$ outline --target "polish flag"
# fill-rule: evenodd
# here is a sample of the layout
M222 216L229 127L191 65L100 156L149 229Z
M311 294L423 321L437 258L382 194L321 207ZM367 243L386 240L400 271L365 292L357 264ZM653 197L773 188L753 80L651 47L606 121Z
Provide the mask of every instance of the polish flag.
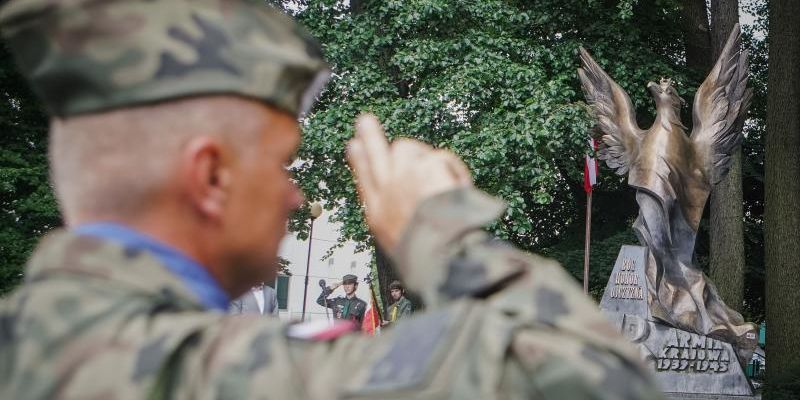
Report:
M592 187L597 184L597 178L599 170L599 166L597 163L596 159L587 154L585 157L584 186L585 193L592 193ZM593 139L589 139L589 144L593 150L597 150L597 142Z
M361 328L362 331L371 335L375 335L380 332L381 320L380 314L373 301L370 301L368 308L365 313Z

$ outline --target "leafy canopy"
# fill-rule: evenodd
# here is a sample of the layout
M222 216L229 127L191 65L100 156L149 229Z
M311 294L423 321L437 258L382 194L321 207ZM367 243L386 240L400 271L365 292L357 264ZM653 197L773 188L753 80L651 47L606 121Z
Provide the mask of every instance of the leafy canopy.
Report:
M0 41L0 228L0 297L22 282L24 264L39 237L54 227L60 226L60 218L48 180L47 157L47 118L38 102L30 92L24 79L17 73L7 50Z
M592 125L576 75L578 46L584 45L630 94L643 117L652 115L652 103L643 86L654 77L671 76L680 82L691 82L686 72L674 66L680 55L680 30L667 28L678 11L674 1L652 1L633 16L615 3L582 0L522 2L497 1L465 2L422 0L358 3L358 11L339 1L314 1L289 7L321 42L335 74L314 111L305 119L304 141L298 157L308 161L295 169L295 176L310 200L326 200L329 207L337 206L334 219L344 223L344 238L368 245L370 239L364 225L352 181L344 157L346 141L353 134L352 122L360 112L373 112L383 120L390 137L412 136L440 148L450 148L464 159L472 171L478 187L507 201L509 210L492 229L498 235L528 249L552 246L581 215L580 208L583 154L587 151L587 130ZM304 234L304 212L295 216L293 229ZM603 184L612 189L620 189L619 178L604 179ZM636 206L630 202L622 214L628 215Z

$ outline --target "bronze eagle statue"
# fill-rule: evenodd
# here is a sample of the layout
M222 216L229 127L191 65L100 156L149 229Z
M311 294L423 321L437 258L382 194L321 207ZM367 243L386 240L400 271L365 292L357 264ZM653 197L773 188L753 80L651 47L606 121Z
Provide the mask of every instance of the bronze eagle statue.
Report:
M677 328L715 337L734 344L740 350L740 357L752 352L755 346L754 325L745 322L740 314L726 305L719 296L714 285L693 262L694 245L701 216L712 187L724 177L729 169L733 152L742 141L742 129L753 92L746 87L748 79L747 52L740 49L740 31L738 23L731 33L715 65L696 93L693 105L693 130L688 136L679 116L683 102L670 79L662 79L660 83L648 82L647 88L655 100L657 113L653 126L645 130L637 125L634 108L628 95L592 58L584 48L579 49L583 67L578 70L584 92L596 120L594 134L599 137L598 157L619 174L628 174L628 184L636 189L636 199L641 210L633 226L639 239L649 249L649 260L647 264L648 300L652 316Z

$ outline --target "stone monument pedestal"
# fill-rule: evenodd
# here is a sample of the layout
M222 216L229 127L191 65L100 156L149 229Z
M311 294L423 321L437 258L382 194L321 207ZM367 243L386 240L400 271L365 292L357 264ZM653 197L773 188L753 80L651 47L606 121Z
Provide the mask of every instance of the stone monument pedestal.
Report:
M650 313L649 300L650 292L645 274L648 249L640 246L622 246L600 305L600 307L627 338L638 345L643 361L653 373L664 392L671 396L694 395L721 398L729 396L753 396L753 390L738 360L736 351L731 344L702 335L675 328L653 318Z

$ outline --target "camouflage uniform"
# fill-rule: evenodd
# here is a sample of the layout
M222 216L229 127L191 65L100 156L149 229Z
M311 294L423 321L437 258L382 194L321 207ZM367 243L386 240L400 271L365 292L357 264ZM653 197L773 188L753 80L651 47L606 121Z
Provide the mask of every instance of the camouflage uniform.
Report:
M639 364L637 352L609 325L597 308L555 262L519 251L488 236L478 228L502 214L502 203L478 191L466 188L431 198L419 207L401 243L391 254L410 286L420 291L429 309L380 336L309 334L308 325L292 325L256 316L233 317L206 309L184 283L148 252L127 248L109 241L58 230L43 239L28 264L25 284L0 303L0 399L102 398L111 399L238 399L245 398L328 399L333 398L506 399L634 399L661 398ZM299 115L326 73L316 44L295 24L253 0L70 0L21 0L8 3L0 14L0 26L24 73L53 115L62 117L195 95L227 93L260 100Z
M639 399L660 397L638 364L636 352L623 340L556 262L518 251L486 235L478 227L500 214L500 202L474 190L459 190L432 198L421 206L401 245L392 255L408 272L405 279L421 290L430 309L376 338L351 333L325 343L293 337L284 322L247 316L233 317L206 310L181 282L146 252L131 252L116 244L59 230L45 237L29 263L25 284L0 306L0 399L89 398L288 398L292 399L365 398L446 398Z

